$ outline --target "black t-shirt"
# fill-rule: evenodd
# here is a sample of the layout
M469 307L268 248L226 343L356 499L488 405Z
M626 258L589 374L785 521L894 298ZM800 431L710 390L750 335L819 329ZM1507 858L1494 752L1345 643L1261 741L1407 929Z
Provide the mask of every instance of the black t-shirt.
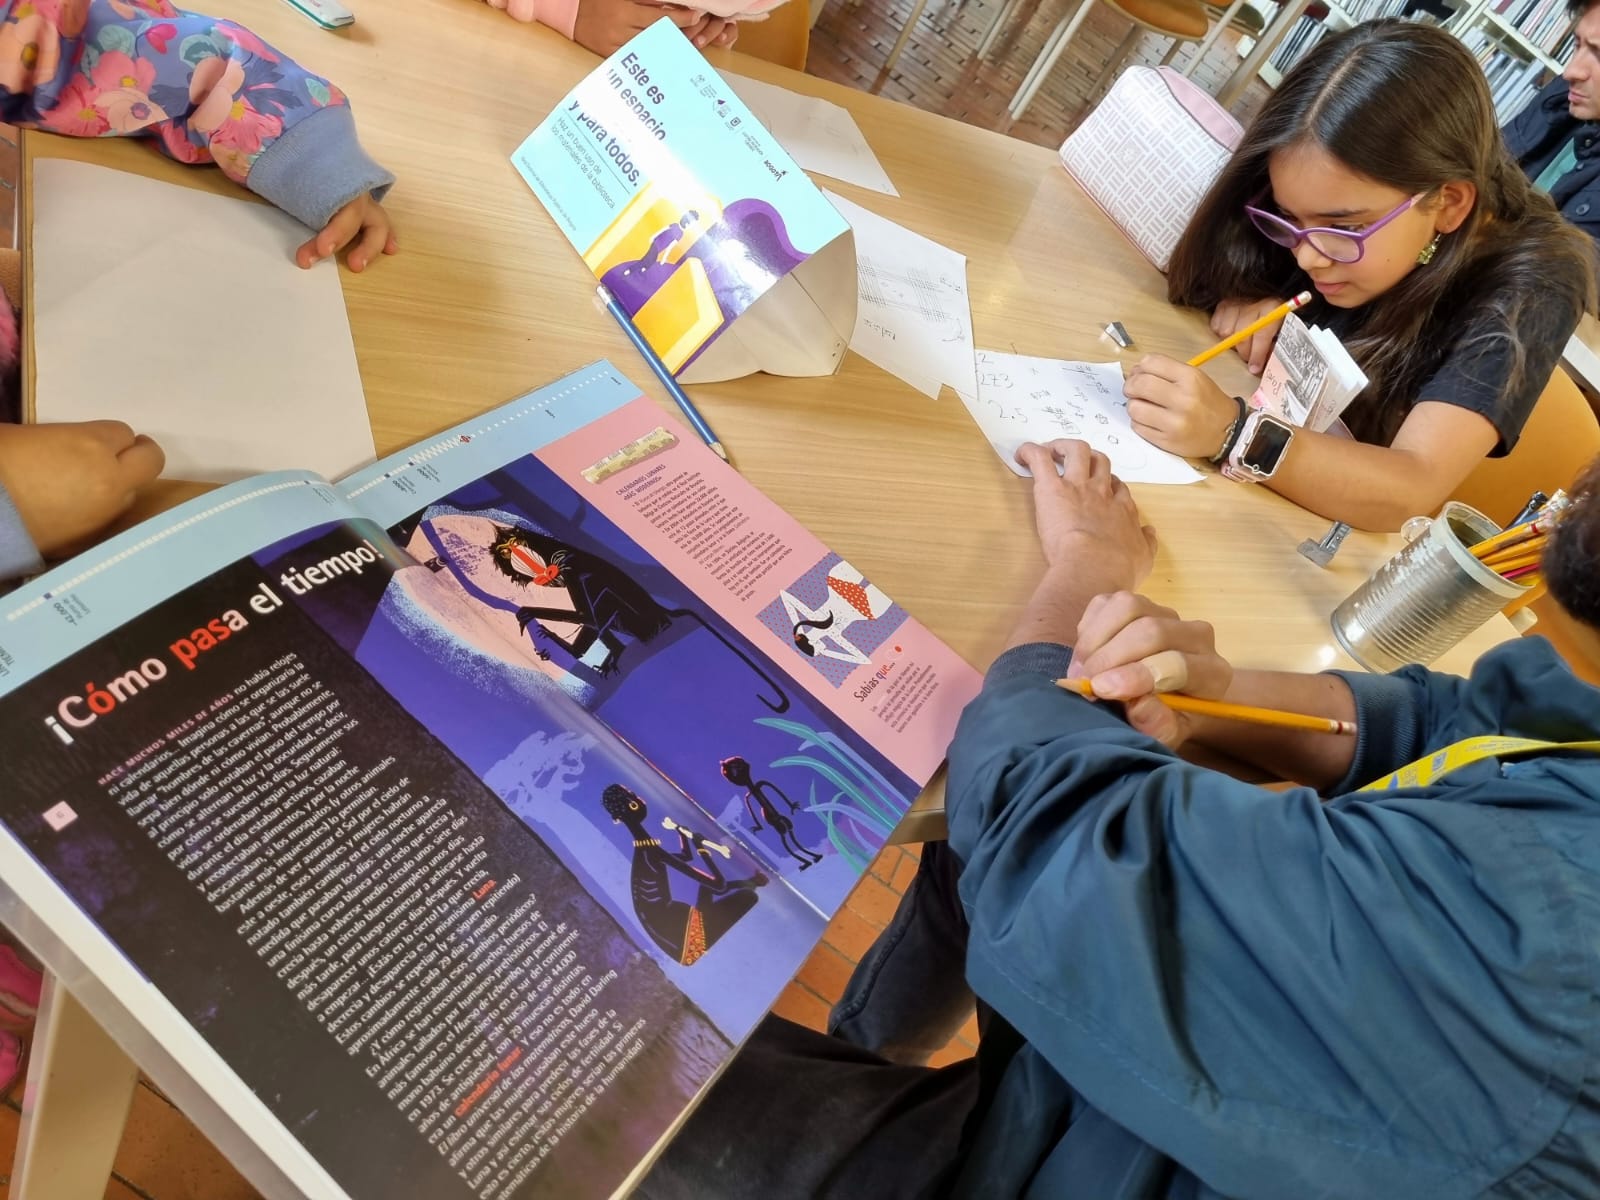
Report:
M1454 405L1483 416L1495 427L1501 439L1489 457L1503 457L1514 447L1533 408L1545 388L1581 316L1581 309L1556 288L1536 290L1521 308L1513 335L1524 349L1524 369L1517 387L1510 386L1514 357L1500 317L1488 311L1474 318L1469 314L1443 352L1438 365L1413 397L1378 397L1378 403L1435 401ZM1306 311L1305 320L1327 328L1347 344L1359 327L1361 310L1339 309L1319 302Z

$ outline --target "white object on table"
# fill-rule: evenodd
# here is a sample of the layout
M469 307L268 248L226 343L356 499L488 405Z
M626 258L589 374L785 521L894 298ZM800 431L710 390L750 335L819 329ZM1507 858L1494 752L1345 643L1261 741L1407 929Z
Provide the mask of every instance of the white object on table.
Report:
M831 102L740 75L722 71L725 81L803 170L893 196L899 194L848 110Z
M292 465L335 478L374 459L374 447L337 267L326 261L307 271L295 266L293 252L312 232L275 208L244 199L231 199L80 162L43 158L34 163L33 333L37 378L34 416L40 421L122 420L159 441L167 455L167 477L220 483Z
M977 395L962 394L962 400L998 456L1017 475L1028 474L1015 460L1016 448L1026 441L1043 443L1062 437L1080 439L1108 457L1116 474L1127 483L1187 484L1203 478L1186 461L1147 442L1132 429L1123 392L1123 377L1120 363L1084 363L979 350L977 354Z
M964 256L826 190L825 194L855 232L858 278L858 310L849 348L931 397L937 397L940 384L948 384L958 392L975 393L974 341Z

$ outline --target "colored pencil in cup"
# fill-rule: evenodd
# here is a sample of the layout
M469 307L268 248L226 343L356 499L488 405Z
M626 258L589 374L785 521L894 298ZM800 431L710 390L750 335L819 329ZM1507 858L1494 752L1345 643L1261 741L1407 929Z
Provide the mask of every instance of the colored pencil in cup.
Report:
M1542 543L1545 537L1553 527L1555 521L1547 519L1537 519L1518 526L1513 526L1470 547L1471 554L1486 562L1534 543Z
M1493 569L1499 570L1508 565L1520 565L1527 561L1538 561L1543 554L1548 540L1548 534L1539 533L1525 539L1507 544L1480 557L1480 562Z
M1282 320L1290 313L1310 302L1312 295L1310 291L1304 291L1260 317L1255 321L1225 338L1207 350L1190 359L1188 365L1198 367L1237 345L1261 330Z
M1262 708L1200 698L1177 692L1157 693L1157 698L1176 711L1282 728L1353 736L1357 731L1355 722ZM1058 686L1087 698L1096 698L1088 679L1056 679Z
M664 362L650 345L631 318L605 286L597 287L597 298L602 307L609 312L638 351L696 432L713 452L725 462L730 461L727 452L704 418L676 380Z

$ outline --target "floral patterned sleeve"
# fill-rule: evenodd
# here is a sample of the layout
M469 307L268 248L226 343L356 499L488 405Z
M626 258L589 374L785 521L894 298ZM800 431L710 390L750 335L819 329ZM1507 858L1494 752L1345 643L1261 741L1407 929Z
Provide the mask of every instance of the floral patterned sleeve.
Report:
M366 191L380 198L394 178L368 157L357 140L347 100L333 84L309 73L237 24L175 9L167 0L0 0L0 116L11 123L76 137L146 136L173 158L186 163L211 163L314 228L321 228L336 210Z

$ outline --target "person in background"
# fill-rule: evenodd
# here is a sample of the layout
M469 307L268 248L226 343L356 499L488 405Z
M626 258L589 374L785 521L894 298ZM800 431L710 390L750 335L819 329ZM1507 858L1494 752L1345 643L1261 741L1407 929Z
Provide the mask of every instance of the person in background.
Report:
M1600 692L1576 680L1543 639L1521 638L1491 650L1465 679L1411 667L1390 675L1238 671L1217 653L1211 629L1133 594L1152 566L1154 537L1106 460L1079 441L1020 449L1031 475L1044 570L1008 642L960 722L948 757L948 844L929 843L895 918L861 961L833 1015L831 1037L771 1016L760 1025L635 1193L646 1200L963 1197L1119 1200L1418 1200L1600 1196L1600 952ZM1600 460L1550 541L1542 567L1550 591L1600 646ZM1152 656L1187 693L1355 722L1354 738L1180 715L1156 698ZM1295 787L1271 791L1180 759L1181 744L1197 742ZM922 1064L971 1016L976 995L981 1033L976 1058L935 1070ZM1555 744L1525 754L1466 755L1463 739L1503 733ZM1425 770L1449 747L1457 757L1414 782L1387 778L1412 763ZM1089 678L1102 704L1055 685L1060 676Z
M1600 239L1600 124L1600 29L1600 0L1568 0L1568 13L1577 19L1573 32L1575 45L1566 68L1534 97L1502 130L1508 150L1538 190L1549 195L1566 219L1592 238Z
M1353 438L1298 429L1279 446L1265 484L1307 510L1362 528L1393 531L1412 515L1433 513L1485 457L1510 452L1584 310L1596 303L1593 245L1560 217L1549 198L1535 191L1504 149L1483 71L1458 40L1438 28L1390 19L1367 22L1321 41L1290 71L1252 123L1187 227L1169 263L1168 292L1172 302L1211 311L1213 328L1225 336L1304 289L1317 297L1300 315L1337 336L1370 381L1342 416ZM1132 424L1145 439L1176 454L1232 464L1249 443L1244 403L1183 362L1153 354L1136 364L1125 384ZM1239 352L1257 373L1267 363L1277 326L1240 344Z
M347 99L335 85L299 67L243 27L177 9L165 0L5 0L0 5L0 118L14 125L74 137L128 136L150 139L161 152L185 164L214 164L232 179L281 208L315 232L294 253L302 268L344 251L350 269L358 271L399 248L382 200L394 178L361 148ZM138 490L158 477L165 461L159 447L118 420L20 425L17 315L10 301L0 295L0 582L37 571L45 559L66 555L131 506ZM93 353L93 330L85 331L85 352Z
M486 0L491 5L519 21L541 23L598 55L608 56L661 17L669 18L697 48L731 48L739 35L738 23L701 9L653 0Z

